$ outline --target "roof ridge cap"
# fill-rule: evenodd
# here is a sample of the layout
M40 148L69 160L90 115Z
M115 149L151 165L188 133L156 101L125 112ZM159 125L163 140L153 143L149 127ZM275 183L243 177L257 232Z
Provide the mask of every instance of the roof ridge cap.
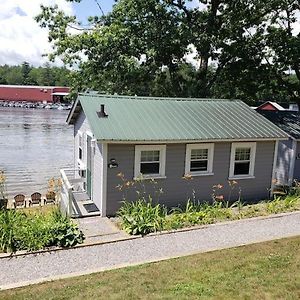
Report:
M141 96L121 95L100 94L92 93L80 93L77 95L82 96L87 96L95 98L105 98L126 99L137 100L141 101L146 100L157 101L161 100L178 101L211 101L230 102L243 102L242 100L238 99L233 99L213 98L192 98L185 97L166 97L146 96Z

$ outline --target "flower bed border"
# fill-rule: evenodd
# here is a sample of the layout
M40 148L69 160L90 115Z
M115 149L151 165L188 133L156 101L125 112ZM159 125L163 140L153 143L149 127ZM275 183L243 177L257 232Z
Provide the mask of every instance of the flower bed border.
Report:
M18 251L14 253L0 253L0 259L11 258L22 256L35 255L45 253L49 253L53 252L62 251L74 250L77 248L90 247L98 245L115 243L124 241L150 237L163 235L176 233L192 231L207 228L211 226L221 226L225 225L226 226L234 223L264 220L269 219L279 218L291 215L295 215L300 214L300 210L296 210L291 212L285 212L276 214L272 214L265 216L259 216L241 219L238 220L222 221L210 224L198 225L183 228L168 230L153 232L143 236L141 235L128 235L128 237L116 239L115 240L100 242L95 242L79 244L73 247L66 248L58 247L51 248L47 249L43 249L36 251L29 252L27 251Z

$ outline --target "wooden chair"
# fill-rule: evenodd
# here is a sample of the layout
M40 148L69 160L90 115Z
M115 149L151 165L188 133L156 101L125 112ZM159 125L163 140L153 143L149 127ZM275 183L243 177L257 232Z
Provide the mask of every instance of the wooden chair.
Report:
M15 208L20 207L26 207L25 195L21 194L19 194L15 196L14 199L14 206Z
M50 191L52 192L48 192L46 195L46 198L44 200L44 205L49 204L55 204L56 202L56 195L54 191Z
M31 199L29 203L29 206L33 206L31 205L36 204L41 205L41 194L42 193L36 192L31 195Z

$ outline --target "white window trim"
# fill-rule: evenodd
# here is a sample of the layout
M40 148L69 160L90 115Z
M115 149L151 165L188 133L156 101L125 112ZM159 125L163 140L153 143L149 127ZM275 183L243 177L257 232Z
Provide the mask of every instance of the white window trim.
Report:
M144 178L142 179L147 179L156 178L154 179L166 178L165 174L166 158L166 145L136 145L135 148L135 157L134 176L134 180ZM160 155L159 162L160 160L159 174L153 174L141 175L140 169L141 159L141 151L160 151Z
M186 147L185 169L185 175L200 176L205 176L214 175L213 170L214 147L214 143L203 143L201 144L187 144ZM191 157L191 151L194 149L208 149L208 160L207 171L198 171L194 172L190 171Z
M254 173L255 164L256 150L256 142L242 142L240 143L232 143L231 148L230 168L229 173L229 180L236 179L251 179L255 178ZM237 148L250 148L250 159L249 174L243 175L234 175L234 174L235 152Z
M78 131L78 154L77 161L80 166L80 168L84 168L85 165L84 160L84 155L85 151L84 146L85 145L84 140L83 132L79 130ZM79 156L79 149L81 149L82 157L80 160ZM80 147L80 139L81 137L82 144Z

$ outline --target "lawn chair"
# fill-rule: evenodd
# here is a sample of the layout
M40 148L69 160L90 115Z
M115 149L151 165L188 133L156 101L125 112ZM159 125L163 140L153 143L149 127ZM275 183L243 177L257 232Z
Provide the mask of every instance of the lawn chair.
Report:
M50 191L52 192L48 192L46 195L46 198L44 200L44 205L49 204L55 204L56 202L56 195L54 191Z
M14 206L15 208L20 207L26 207L25 195L21 194L19 194L15 196L14 199Z
M31 206L35 204L41 205L41 193L37 192L36 192L31 195L31 199L29 203L29 206Z

